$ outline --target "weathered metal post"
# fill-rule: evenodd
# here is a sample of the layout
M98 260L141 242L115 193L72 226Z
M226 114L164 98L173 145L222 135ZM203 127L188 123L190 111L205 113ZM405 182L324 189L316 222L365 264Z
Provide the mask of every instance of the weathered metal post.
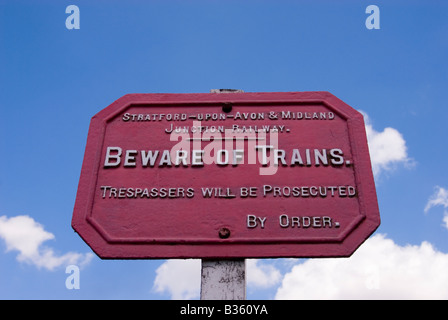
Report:
M212 260L202 259L201 272L201 300L246 300L246 266L245 259L230 259ZM211 89L211 93L245 92L243 90L233 89Z
M245 259L223 260L210 260L202 259L201 282L201 300L246 300L246 268Z

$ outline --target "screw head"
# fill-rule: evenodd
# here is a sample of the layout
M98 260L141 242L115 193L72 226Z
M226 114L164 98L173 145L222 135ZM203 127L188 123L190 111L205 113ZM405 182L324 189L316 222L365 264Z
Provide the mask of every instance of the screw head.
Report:
M220 228L219 233L219 237L222 239L226 239L230 237L230 233L231 233L229 229L225 227L221 227L223 228Z
M222 107L222 111L225 113L230 113L232 110L232 104L227 102L225 103L223 103Z

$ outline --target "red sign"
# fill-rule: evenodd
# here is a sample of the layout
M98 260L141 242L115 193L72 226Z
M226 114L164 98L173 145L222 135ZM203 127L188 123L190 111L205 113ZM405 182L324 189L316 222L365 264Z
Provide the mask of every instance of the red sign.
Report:
M283 93L133 94L125 95L94 116L91 121L72 222L72 227L101 258L185 258L324 257L350 256L380 225L380 219L363 118L361 114L328 92L290 92Z

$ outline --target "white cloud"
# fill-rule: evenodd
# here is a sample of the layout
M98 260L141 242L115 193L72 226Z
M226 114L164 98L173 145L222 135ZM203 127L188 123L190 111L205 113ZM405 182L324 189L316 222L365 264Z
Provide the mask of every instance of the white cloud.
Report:
M276 268L266 260L246 259L247 282L248 288L274 288L280 283L275 299L448 299L448 255L437 250L429 242L424 242L419 245L400 246L384 235L378 234L369 239L349 258L333 258L317 259L295 260L295 264L290 271L284 275ZM172 299L198 299L200 294L200 278L201 260L167 260L157 270L153 288L156 292L169 294Z
M172 299L180 300L193 299L199 298L200 291L201 271L201 260L195 259L190 259L188 260L168 260L161 265L156 271L156 277L153 286L154 290L159 293L169 293Z
M350 258L310 259L293 267L292 271L285 275L276 296L277 299L448 299L448 255L438 251L427 241L418 246L414 245L400 246L380 234L372 237L363 244Z
M257 259L247 259L246 261L247 285L251 287L267 288L273 286L277 284L281 281L281 275L280 271L273 266L267 263L263 263L263 262Z
M195 259L187 260L168 260L161 265L156 271L156 277L152 289L159 293L168 293L172 299L194 299L199 298L200 294L201 268L201 260ZM267 288L278 284L281 280L281 272L273 266L265 263L257 259L246 259L246 279L248 287L257 288Z
M444 209L444 214L443 221L445 224L445 228L448 228L448 190L441 187L437 186L435 191L433 195L431 196L426 205L424 211L426 214L432 207L439 206L443 206L445 210Z
M392 170L396 164L412 165L413 161L408 157L406 143L401 133L395 129L390 127L386 128L381 132L376 131L373 127L367 114L361 111L364 117L367 137L373 172L376 177L382 172Z
M60 256L56 255L52 248L43 246L44 241L55 239L54 234L45 231L42 225L38 223L32 218L25 215L8 218L5 216L0 216L0 237L6 242L6 251L18 251L17 261L23 262L34 265L39 268L44 268L49 270L53 270L58 267L64 265L75 264L79 266L83 266L89 262L93 256L91 253L84 254L69 252Z

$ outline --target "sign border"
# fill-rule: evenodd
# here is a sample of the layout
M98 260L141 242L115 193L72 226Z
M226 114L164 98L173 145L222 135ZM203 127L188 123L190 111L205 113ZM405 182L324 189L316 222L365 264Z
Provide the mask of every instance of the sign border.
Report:
M284 257L349 256L376 230L380 223L380 219L363 118L362 114L328 92L276 92L272 93L231 93L219 94L215 93L173 94L128 94L118 99L109 106L97 113L91 120L72 223L72 227L101 258L139 259L176 258L221 258L223 254L216 254L217 246L237 249L239 250L226 250L225 258L258 257ZM355 180L358 191L359 215L337 239L320 238L307 240L287 239L281 241L249 239L169 239L141 239L137 238L115 239L100 225L92 218L92 210L97 179L101 163L101 153L107 125L110 121L129 108L136 105L173 107L190 105L199 107L208 106L220 106L226 103L248 106L256 104L275 105L287 105L310 104L323 105L343 118L347 125L349 142L353 155ZM360 233L367 235L357 241L351 240ZM360 171L364 174L361 180ZM270 247L274 250L264 250ZM297 246L296 250L290 249ZM252 249L244 249L245 246Z

